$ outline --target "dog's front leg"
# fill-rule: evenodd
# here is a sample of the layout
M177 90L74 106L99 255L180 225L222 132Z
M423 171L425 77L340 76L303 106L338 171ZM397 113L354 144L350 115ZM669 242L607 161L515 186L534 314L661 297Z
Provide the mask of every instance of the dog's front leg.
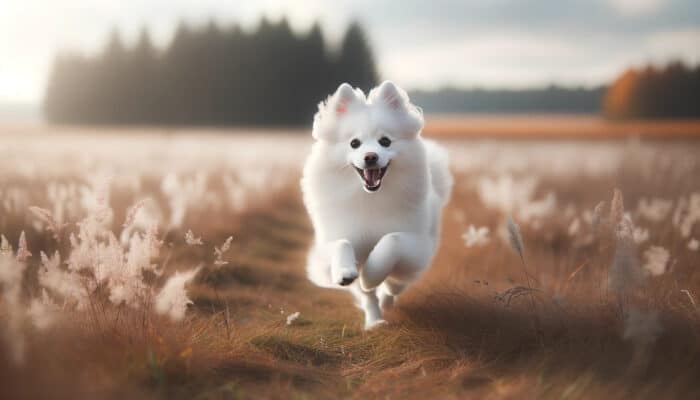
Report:
M363 290L368 291L373 290L384 281L390 275L402 276L402 280L411 280L427 267L433 254L433 241L427 236L404 232L393 232L383 236L370 253L360 275L360 283ZM399 290L391 295L398 294Z
M345 239L341 239L330 243L331 265L331 278L334 283L343 286L347 286L354 282L358 275L358 265L353 247L349 240Z

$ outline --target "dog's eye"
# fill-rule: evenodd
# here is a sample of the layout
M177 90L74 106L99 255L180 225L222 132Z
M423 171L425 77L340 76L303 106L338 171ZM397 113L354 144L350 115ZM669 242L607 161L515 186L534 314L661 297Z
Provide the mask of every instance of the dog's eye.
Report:
M391 140L387 137L385 136L381 138L378 141L380 145L384 147L389 147L391 144Z
M350 143L350 145L353 149L357 149L361 144L361 141L357 139L353 139Z

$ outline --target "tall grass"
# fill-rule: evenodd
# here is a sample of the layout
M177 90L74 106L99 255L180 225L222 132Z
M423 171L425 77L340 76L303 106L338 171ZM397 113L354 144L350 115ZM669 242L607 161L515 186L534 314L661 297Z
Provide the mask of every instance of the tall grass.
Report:
M305 252L312 234L297 190L296 158L280 168L255 165L223 163L222 138L204 137L201 151L172 149L173 154L153 163L150 156L156 146L169 147L150 136L129 139L135 166L121 164L119 155L96 152L101 158L62 163L66 150L38 151L42 144L9 147L12 166L0 173L0 325L2 329L0 375L7 398L340 398L421 398L438 395L445 398L697 398L700 394L695 368L700 357L700 312L695 301L700 288L697 241L700 237L700 194L698 144L594 143L547 144L454 142L451 146L456 183L455 194L444 215L441 248L430 271L387 312L388 326L369 332L362 331L361 314L342 292L316 289L304 277ZM33 159L48 175L40 174L21 159ZM77 144L88 139L59 137Z

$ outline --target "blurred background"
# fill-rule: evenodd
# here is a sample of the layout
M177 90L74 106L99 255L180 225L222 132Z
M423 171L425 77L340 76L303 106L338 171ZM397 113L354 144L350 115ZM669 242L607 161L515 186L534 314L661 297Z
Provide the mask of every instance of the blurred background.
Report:
M0 5L0 384L4 398L252 399L377 398L439 398L700 399L700 329L700 123L700 2L696 0L503 0L473 1L165 0L1 0ZM396 81L426 113L424 135L435 138L448 149L455 186L444 212L440 248L429 271L385 314L389 325L367 333L347 293L314 287L305 276L306 253L314 237L299 188L300 169L311 145L311 122L318 105L344 81L367 91L385 79ZM512 252L513 232L522 237Z
M223 1L114 1L67 0L48 2L30 0L4 2L0 16L0 120L68 124L201 125L206 126L241 125L309 126L317 104L344 80L366 91L384 79L391 79L410 92L411 99L429 114L429 127L437 133L498 133L487 130L497 115L558 115L559 133L597 133L584 125L601 116L607 120L700 118L700 8L694 0L496 1L440 1L427 7L424 2L352 1L264 1L246 4ZM473 123L486 129L461 130L443 121L471 114ZM517 135L510 123L498 128Z

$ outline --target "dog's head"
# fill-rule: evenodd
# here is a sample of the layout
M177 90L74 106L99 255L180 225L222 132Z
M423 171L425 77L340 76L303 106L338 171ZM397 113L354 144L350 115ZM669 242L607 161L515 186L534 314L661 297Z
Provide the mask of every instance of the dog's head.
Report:
M344 166L349 166L357 172L364 189L368 192L375 192L380 189L382 181L392 162L411 155L405 154L415 141L423 126L423 118L421 110L411 104L406 93L390 81L386 81L377 87L371 90L367 98L360 89L354 89L346 83L341 84L333 95L319 105L319 110L314 118L312 135L316 140L325 142L333 160Z

